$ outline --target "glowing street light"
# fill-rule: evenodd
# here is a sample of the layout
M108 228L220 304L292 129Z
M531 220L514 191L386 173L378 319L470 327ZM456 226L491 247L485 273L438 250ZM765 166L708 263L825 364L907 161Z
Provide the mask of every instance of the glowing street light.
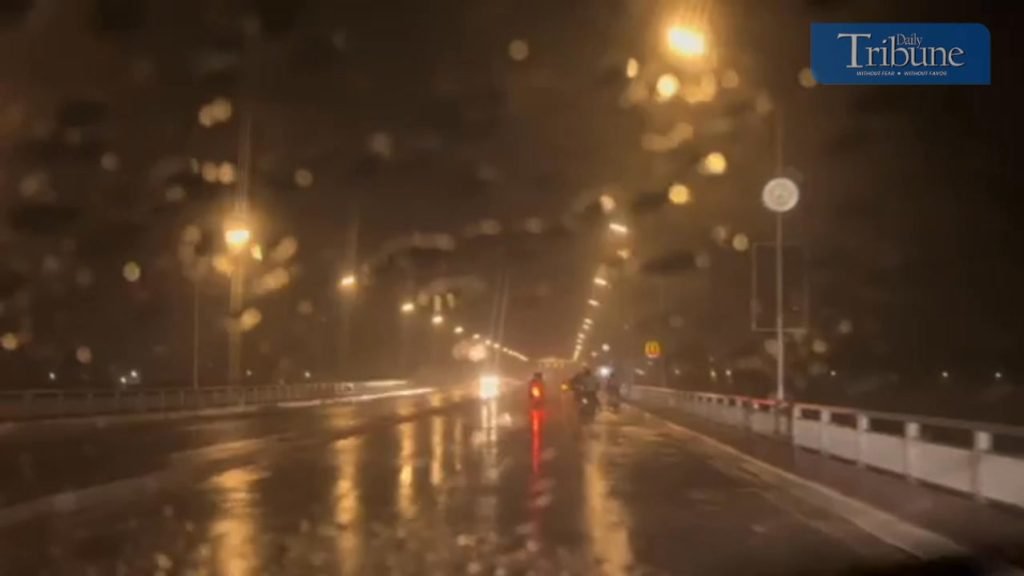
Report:
M600 305L599 301L595 299L589 299L587 303L591 306L594 307L599 307Z
M685 58L699 58L705 56L708 50L706 34L701 31L691 27L681 26L676 25L669 28L667 35L667 41L669 49L674 53Z
M593 281L595 285L602 286L602 287L607 286L609 284L607 280L601 277L595 277Z
M234 223L229 225L225 228L224 235L225 242L232 251L238 252L245 248L251 240L251 229L240 223Z
M443 315L439 313L435 313L431 319L431 323L435 326L439 326L444 323L444 319Z
M588 317L583 319L583 324L585 325L589 325L593 323L593 320L590 318Z
M351 273L345 273L340 279L338 283L338 287L343 290L350 290L354 289L357 285L357 279L355 275Z
M410 301L406 301L401 304L400 309L401 313L406 315L411 314L415 311L415 304Z
M463 333L465 329L461 326L456 326L453 331L455 335L459 335Z

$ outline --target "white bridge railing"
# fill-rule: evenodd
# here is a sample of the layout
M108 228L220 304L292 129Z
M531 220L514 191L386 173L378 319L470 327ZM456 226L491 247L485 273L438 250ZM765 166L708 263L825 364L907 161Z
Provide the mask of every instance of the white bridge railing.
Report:
M633 386L629 393L631 399L642 405L646 402L675 408L686 413L757 433L781 438L797 447L812 450L853 463L904 476L908 481L927 483L971 495L980 500L991 500L1024 508L1024 427L942 418L863 410L853 408L799 403L783 406L771 400L640 386Z
M97 415L201 410L321 400L344 397L405 384L406 380L377 380L361 382L315 382L260 386L232 386L189 388L139 388L124 390L98 389L70 390L47 390L39 389L0 393L0 421L39 419Z

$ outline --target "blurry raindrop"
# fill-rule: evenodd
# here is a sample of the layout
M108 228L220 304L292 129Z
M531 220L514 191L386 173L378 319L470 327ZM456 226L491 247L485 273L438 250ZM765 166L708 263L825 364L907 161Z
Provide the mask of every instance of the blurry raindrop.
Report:
M240 318L240 324L243 331L249 331L256 327L262 321L262 314L258 309L250 307L243 312Z
M542 219L538 217L532 217L527 219L524 223L524 229L529 233L535 234L539 234L543 233L544 229L544 223Z
M729 237L729 229L725 226L719 225L712 228L711 237L717 244L721 245L725 244Z
M733 69L730 68L724 71L719 79L722 88L729 89L735 88L739 86L740 80L738 73Z
M368 148L370 153L381 158L388 159L392 157L394 145L392 137L388 132L379 131L370 135L368 142Z
M809 371L810 375L815 376L822 376L826 374L828 370L827 364L820 361L815 361L810 364Z
M282 262L288 260L294 256L298 249L298 243L296 239L290 235L284 238L275 246L270 255L271 259L278 262Z
M677 148L680 144L693 138L694 132L693 126L685 122L679 122L673 126L669 132L662 134L652 132L646 133L641 136L641 146L646 150L653 152L667 152Z
M711 259L710 255L706 252L699 252L695 257L694 261L697 268L702 269L706 269L710 267L711 263Z
M766 92L761 92L756 96L754 106L756 115L763 116L769 114L774 108L774 104L770 95Z
M219 173L219 167L217 163L213 162L203 162L201 168L201 175L204 181L208 183L215 183L218 181Z
M695 82L688 82L680 87L680 91L684 100L691 104L696 104L709 102L713 101L717 93L718 84L715 75L711 72L706 72Z
M508 48L508 54L511 59L518 62L524 61L529 55L529 45L525 40L517 39L509 43Z
M845 335L852 333L853 329L853 324L851 320L847 319L842 319L839 323L837 327L838 332Z
M19 181L18 188L22 197L27 198L35 198L49 191L49 177L47 173L42 171L36 171L25 175Z
M100 164L103 169L107 171L112 172L119 170L121 164L119 156L115 153L111 152L105 152L100 159Z
M829 348L828 343L821 339L815 339L812 343L811 348L814 353L819 354L826 354Z
M668 194L668 200L675 205L684 205L691 202L691 194L690 190L686 185L679 183L674 183L669 187Z
M289 284L291 280L291 275L284 267L278 267L259 278L253 291L257 294L265 294L277 291L283 288Z
M20 343L17 335L10 332L6 332L0 339L0 345L2 345L3 349L7 351L14 351L18 348Z
M347 33L343 30L336 30L331 36L331 43L335 50L342 52L346 50L347 46Z
M497 181L499 174L496 168L490 164L481 162L483 163L478 164L476 168L476 178L483 182L493 182Z
M817 82L811 69L806 67L800 70L797 76L798 82L803 88L812 88L816 86Z
M230 162L222 162L218 168L217 180L224 185L233 185L236 179L236 173L234 165Z
M167 187L164 192L165 200L169 202L178 202L183 201L186 195L186 191L184 187L176 184Z
M480 222L480 230L482 234L487 235L496 235L500 234L502 229L501 225L497 220L491 219L485 219Z
M202 233L199 227L195 225L187 225L182 233L182 241L189 244L197 244L201 241Z
M633 79L637 77L639 73L639 62L634 58L629 58L626 65L625 69L625 73L627 78Z
M217 122L226 122L232 117L233 111L233 106L230 100L224 97L217 97L208 106L213 119Z
M293 179L296 185L301 188L308 188L313 185L314 179L313 173L309 169L303 168L299 168L294 172Z
M91 286L94 281L94 274L89 268L81 267L76 270L74 280L79 287L85 288Z
M641 82L634 82L629 84L620 99L620 106L627 108L636 105L640 105L644 103L648 100L650 95L648 84Z
M59 258L51 253L44 256L42 263L42 270L44 274L54 274L60 271L61 267L61 262Z
M609 194L602 194L599 199L600 206L602 211L606 214L611 212L615 210L616 206L616 202L613 196Z
M680 81L676 75L669 73L665 73L658 77L655 86L656 99L660 102L665 102L676 96L680 89Z
M197 114L197 118L198 122L202 127L207 128L212 127L215 123L215 119L213 109L208 105L202 105Z
M90 364L93 359L93 354L91 350L88 346L79 346L75 352L75 357L78 362L82 364Z
M233 272L234 266L231 260L227 255L221 254L217 254L213 259L212 264L215 270L222 275L228 276Z
M715 151L708 154L702 159L699 168L699 172L706 175L720 175L726 172L728 165L725 155L720 152Z
M734 236L732 240L732 248L738 252L744 252L748 250L750 245L749 238L745 234L739 233Z
M125 280L133 283L138 281L141 276L141 267L135 261L129 261L122 266L122 274Z
M312 303L308 300L302 300L297 304L296 311L301 315L307 316L312 314L314 310Z

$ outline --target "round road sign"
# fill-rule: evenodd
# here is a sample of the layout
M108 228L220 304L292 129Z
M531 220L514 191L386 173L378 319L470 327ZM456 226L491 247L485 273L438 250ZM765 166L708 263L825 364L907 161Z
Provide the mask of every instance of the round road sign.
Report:
M764 205L770 210L774 212L781 213L788 211L795 207L799 199L799 189L795 182L788 178L782 177L771 179L764 187L762 193L762 200Z

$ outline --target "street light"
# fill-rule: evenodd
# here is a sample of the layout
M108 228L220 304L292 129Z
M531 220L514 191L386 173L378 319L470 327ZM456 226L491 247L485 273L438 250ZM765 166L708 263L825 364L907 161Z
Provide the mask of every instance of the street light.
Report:
M599 307L600 303L595 299L588 299L588 304L593 307Z
M410 301L406 301L401 304L400 309L401 313L406 315L411 314L415 311L415 304Z
M357 284L357 278L355 274L351 273L345 273L340 279L338 283L338 287L343 290L350 291L356 288Z
M674 53L685 58L699 58L705 56L708 50L706 33L692 27L675 25L669 28L667 35L667 41L669 49Z
M432 324L436 326L441 326L444 322L444 316L439 313L435 313L431 319Z
M234 222L225 227L224 234L225 242L232 251L237 252L245 248L251 240L251 230L241 222Z
M598 276L599 277L595 277L593 281L595 285L601 286L604 287L608 286L608 282L607 280L603 278Z
M459 335L463 333L465 329L461 326L456 326L453 331L455 335Z

